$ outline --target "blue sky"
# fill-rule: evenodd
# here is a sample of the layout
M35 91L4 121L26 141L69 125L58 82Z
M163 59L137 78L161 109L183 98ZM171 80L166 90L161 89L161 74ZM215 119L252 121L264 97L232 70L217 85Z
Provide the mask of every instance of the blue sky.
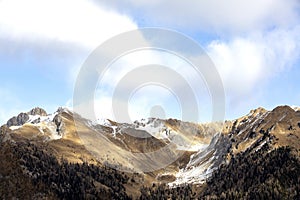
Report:
M249 110L260 106L270 109L282 104L299 105L300 99L300 15L300 2L296 0L255 0L241 2L237 0L221 1L199 1L193 0L186 2L178 0L172 1L117 1L51 0L1 0L0 6L0 124L5 123L8 118L22 111L26 111L36 106L40 106L53 113L59 106L71 106L75 81L81 66L91 52L100 44L110 38L125 31L146 27L157 27L166 28L178 31L196 40L205 50L215 64L223 81L226 98L226 118L231 119L246 114ZM110 117L107 108L100 108L101 112L100 117ZM142 113L143 109L137 106L133 111L137 110ZM97 103L104 105L107 99ZM147 95L145 91L139 96ZM144 115L132 115L140 117Z

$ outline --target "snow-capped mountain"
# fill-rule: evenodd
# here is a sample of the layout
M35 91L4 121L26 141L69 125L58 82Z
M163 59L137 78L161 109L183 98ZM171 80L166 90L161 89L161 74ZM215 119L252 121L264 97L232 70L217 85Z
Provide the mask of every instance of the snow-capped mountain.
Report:
M61 139L62 137L62 120L60 116L61 113L66 112L71 112L66 109L60 108L54 113L53 114L49 114L44 110L40 108L33 108L32 110L26 113L21 113L17 116L15 116L8 120L6 126L11 130L16 133L18 133L22 134L22 136L31 134L27 132L29 132L29 129L32 134L34 135L31 136L36 137L42 137L46 140L54 140Z

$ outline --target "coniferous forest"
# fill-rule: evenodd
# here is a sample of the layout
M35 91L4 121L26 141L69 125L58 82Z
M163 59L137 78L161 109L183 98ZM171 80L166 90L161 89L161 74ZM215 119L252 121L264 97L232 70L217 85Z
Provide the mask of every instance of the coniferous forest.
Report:
M128 174L103 166L84 163L68 163L65 159L58 160L53 156L29 141L16 142L18 143L8 142L1 143L0 150L1 167L0 172L1 176L0 189L1 199L10 199L14 197L21 199L130 199L136 198L141 199L271 199L300 199L300 163L289 147L282 147L269 151L267 144L255 153L246 153L238 154L230 160L229 164L223 164L216 170L208 181L200 187L198 186L186 184L172 189L165 184L154 184L150 186L141 186L139 197L132 197L126 193L126 189L124 185L132 180Z
M247 152L240 154L232 158L228 165L223 164L215 171L210 179L201 187L196 187L192 185L186 185L176 188L169 188L164 185L154 186L151 188L143 188L141 199L250 199L300 199L300 162L289 147L281 147L270 152L268 152L268 146L266 145L255 153L247 154Z
M3 167L0 169L1 179L0 193L2 199L8 199L15 197L22 199L37 199L41 198L60 199L131 199L125 192L124 184L130 179L125 174L113 169L104 166L100 167L92 164L82 163L83 164L74 163L69 163L65 160L58 161L55 157L48 154L28 141L21 144L19 143L2 143L0 150L0 156Z

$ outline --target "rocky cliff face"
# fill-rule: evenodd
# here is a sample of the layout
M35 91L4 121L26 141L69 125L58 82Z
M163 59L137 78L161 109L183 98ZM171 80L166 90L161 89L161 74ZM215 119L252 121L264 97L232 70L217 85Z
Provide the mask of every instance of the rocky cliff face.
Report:
M34 108L26 114L31 115L47 116L48 115L46 111L44 109L37 107L35 108Z
M64 124L62 119L60 115L58 113L53 119L54 124L55 122L56 128L56 132L60 135L61 135L63 127Z
M8 127L15 126L21 126L26 123L29 119L29 117L27 113L21 113L16 117L12 117L12 118L8 120L7 125Z
M21 113L17 116L12 117L12 118L7 121L7 125L8 127L15 126L21 126L25 124L25 123L29 121L30 117L30 115L33 116L47 116L47 112L44 109L38 107L34 108L26 113ZM40 122L40 118L37 118L30 122L34 123L38 123Z

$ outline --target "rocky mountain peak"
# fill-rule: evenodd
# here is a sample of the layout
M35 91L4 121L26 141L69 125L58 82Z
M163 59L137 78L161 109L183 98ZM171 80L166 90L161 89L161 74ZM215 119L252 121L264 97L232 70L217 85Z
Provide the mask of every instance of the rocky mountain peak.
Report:
M289 106L285 105L283 106L279 106L273 109L272 112L279 114L290 114L295 112L296 111Z
M61 135L62 129L62 128L64 125L62 118L60 114L57 114L53 119L54 124L55 122L56 128L56 132L60 135Z
M44 109L37 107L35 108L34 108L26 114L33 115L47 116L47 113Z
M21 113L17 116L15 116L8 120L6 124L8 127L15 126L21 126L27 122L30 118L29 115L33 115L33 116L37 115L42 116L46 116L48 115L46 111L44 109L38 107L34 108L26 113Z
M267 110L266 109L262 107L258 107L258 108L251 110L249 114L250 115L255 117L256 116L259 114L262 114L267 112Z
M29 115L26 113L20 113L16 118L15 116L10 119L7 121L7 125L8 127L15 126L20 126L27 122L29 119Z

